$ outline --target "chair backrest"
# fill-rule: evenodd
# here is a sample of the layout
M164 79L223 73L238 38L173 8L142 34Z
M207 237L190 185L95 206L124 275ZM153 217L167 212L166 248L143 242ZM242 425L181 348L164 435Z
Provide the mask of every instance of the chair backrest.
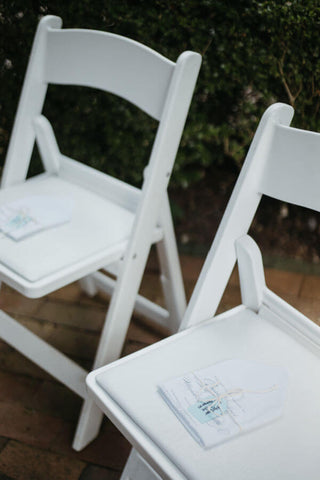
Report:
M175 64L148 47L115 34L86 30L61 30L62 21L59 17L46 16L39 23L31 53L2 177L1 188L6 188L25 181L35 140L37 141L46 171L110 198L122 206L136 213L125 263L137 258L141 258L141 267L152 242L152 235L159 218L159 213L166 191L186 119L201 63L201 55L188 51L182 53ZM158 127L142 188L138 189L108 175L99 172L61 154L58 148L51 125L41 114L47 89L49 83L81 85L97 88L110 92L126 99L160 122Z
M35 37L8 151L2 178L2 188L25 181L36 134L34 124L35 119L41 114L48 84L68 84L94 87L113 93L133 103L152 117L160 121L159 129L154 148L153 156L161 154L166 164L169 155L167 169L171 170L182 132L201 62L201 56L193 52L184 52L175 63L142 44L117 35L98 31L74 29L61 29L62 21L59 17L47 16L40 21ZM174 130L168 136L166 145L161 144L165 128Z
M214 315L236 262L236 240L247 233L263 194L287 202L320 211L320 196L319 192L320 172L320 134L297 129L289 126L294 112L292 107L279 103L269 107L262 117L224 215L192 296L181 329L206 319Z

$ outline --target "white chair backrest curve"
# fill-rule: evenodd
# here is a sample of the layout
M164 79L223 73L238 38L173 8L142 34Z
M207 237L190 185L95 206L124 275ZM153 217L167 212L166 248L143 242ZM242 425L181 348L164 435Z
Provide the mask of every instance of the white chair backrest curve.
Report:
M2 188L25 181L35 138L34 119L41 114L48 84L80 85L101 89L124 98L160 122L167 116L168 98L172 101L176 95L181 104L184 100L185 86L177 86L172 98L172 84L175 84L174 73L178 65L142 44L115 34L90 30L72 29L61 29L62 22L59 17L47 16L40 21L35 38L20 100L2 177ZM187 106L190 102L201 61L200 55L192 52L184 52L181 61L190 65L190 57L192 57L193 72L190 70L192 90L188 91ZM185 118L179 124L179 113L173 126L182 132ZM170 136L174 137L175 132Z
M289 126L294 112L291 106L278 103L268 108L261 120L249 150L237 182L207 258L188 306L181 329L209 318L214 315L233 269L237 258L235 244L236 240L246 234L251 224L263 194L288 202L320 211L319 183L320 179L320 134L296 129Z
M260 182L260 189L262 193L274 198L290 203L319 211L320 209L320 197L319 193L320 177L320 134L314 132L306 131L282 125L275 125L267 161Z
M117 95L127 100L156 119L160 119L166 94L174 68L175 64L151 49L130 39L110 33L90 30L68 29L63 30L50 28L47 35L47 48L44 71L44 78L47 83L77 85L97 88Z

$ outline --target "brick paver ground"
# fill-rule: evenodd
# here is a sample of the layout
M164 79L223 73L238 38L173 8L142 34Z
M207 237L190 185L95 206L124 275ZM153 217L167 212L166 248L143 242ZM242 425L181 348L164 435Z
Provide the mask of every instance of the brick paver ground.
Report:
M100 435L94 442L81 452L74 452L70 447L81 403L77 396L58 383L3 342L0 342L0 480L117 480L129 452L130 446L113 425L105 419ZM106 310L107 300L102 294L90 299L82 292L76 283L39 300L27 300L4 285L0 299L2 309L86 367L90 367ZM316 322L320 321L320 278L303 274L266 269L267 285ZM127 354L159 340L165 336L165 332L153 327L145 320L134 317L129 329L123 354ZM190 296L204 260L184 255L181 259L187 295ZM151 259L142 289L143 293L162 303L162 297L155 262ZM240 303L238 277L234 272L219 308L220 312Z

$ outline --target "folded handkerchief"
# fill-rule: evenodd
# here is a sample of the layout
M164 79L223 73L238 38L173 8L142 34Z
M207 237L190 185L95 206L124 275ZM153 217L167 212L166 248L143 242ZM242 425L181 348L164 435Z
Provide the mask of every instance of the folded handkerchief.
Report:
M240 434L258 427L270 422L281 416L283 411L288 381L287 371L281 367L269 365L243 360L228 360L184 375L167 381L159 385L159 391L170 407L186 428L202 447L209 448Z
M33 196L24 197L9 203L5 204L0 207L0 230L7 236L15 240L20 240L30 235L45 229L51 228L67 222L71 220L73 205L73 201L70 197L47 195L31 195Z

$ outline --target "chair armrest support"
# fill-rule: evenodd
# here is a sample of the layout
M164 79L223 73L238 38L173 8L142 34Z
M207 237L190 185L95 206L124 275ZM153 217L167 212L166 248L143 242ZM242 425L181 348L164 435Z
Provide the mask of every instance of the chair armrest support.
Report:
M240 285L242 300L243 304L257 313L262 303L263 291L266 285L265 280L264 271L261 253L259 247L249 235L245 235L236 240L236 248L240 281Z
M45 169L48 173L58 174L60 167L60 158L61 154L55 137L53 129L49 121L42 115L40 115L35 118L34 122L34 126L36 135L36 141L39 148L40 155Z

